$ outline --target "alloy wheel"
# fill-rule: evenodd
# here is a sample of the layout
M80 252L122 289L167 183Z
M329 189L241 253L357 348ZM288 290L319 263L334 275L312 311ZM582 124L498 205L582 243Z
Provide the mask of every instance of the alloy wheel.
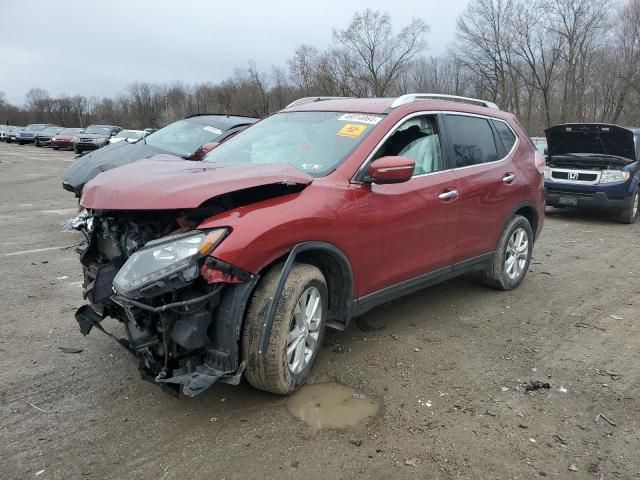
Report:
M314 287L309 287L302 294L295 307L294 314L287 339L286 351L288 367L293 374L301 373L312 358L318 346L319 330L322 317L322 301L321 294L318 288Z
M519 278L526 266L529 253L529 242L527 232L521 227L514 230L507 245L504 268L507 275L511 280Z

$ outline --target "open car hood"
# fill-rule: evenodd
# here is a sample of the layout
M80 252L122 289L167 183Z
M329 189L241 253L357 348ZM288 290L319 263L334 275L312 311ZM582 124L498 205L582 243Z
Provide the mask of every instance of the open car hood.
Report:
M85 186L80 204L86 208L100 210L165 210L197 208L210 199L232 192L273 184L287 184L308 185L313 181L312 177L288 164L236 164L236 165L186 161L170 155L158 155L149 159L140 161L102 173L96 177Z
M553 156L572 154L590 154L611 155L625 158L636 162L636 150L633 131L619 126L607 124L588 124L565 124L552 127L545 131L548 144L548 155Z

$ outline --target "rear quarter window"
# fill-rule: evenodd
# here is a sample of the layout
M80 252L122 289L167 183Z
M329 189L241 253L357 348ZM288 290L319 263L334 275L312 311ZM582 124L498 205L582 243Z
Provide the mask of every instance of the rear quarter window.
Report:
M510 152L514 145L516 141L516 137L511 128L507 124L502 121L497 120L493 120L493 123L498 134L499 138L503 145L506 153Z
M460 115L448 114L444 116L444 120L447 136L452 146L455 164L456 168L480 164L495 161L499 159L492 128L488 120L484 118Z

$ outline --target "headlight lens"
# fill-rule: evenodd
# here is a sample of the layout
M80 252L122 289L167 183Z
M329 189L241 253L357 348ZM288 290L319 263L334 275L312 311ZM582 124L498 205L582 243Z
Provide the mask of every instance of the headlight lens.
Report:
M629 179L629 171L611 170L601 170L600 183L606 183L623 182Z
M549 167L545 165L543 175L544 173L544 179L549 179L550 175L550 169Z
M115 277L113 284L118 293L126 295L165 277L175 274L181 274L184 281L190 281L198 277L198 267L197 260L207 254L221 242L227 233L227 229L218 229L207 232L187 233L157 240L147 243L145 247L131 255Z
M107 137L98 137L93 140L95 144L96 143L101 143L106 142L110 139Z

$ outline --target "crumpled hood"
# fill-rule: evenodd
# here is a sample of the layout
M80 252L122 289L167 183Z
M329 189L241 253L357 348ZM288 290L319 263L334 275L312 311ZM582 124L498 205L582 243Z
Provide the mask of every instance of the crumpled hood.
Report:
M87 182L100 173L118 167L162 153L141 141L135 143L123 142L108 145L76 159L65 171L63 177L63 182L71 187L79 193Z
M313 177L288 164L222 164L186 161L170 155L158 155L150 159L138 162L102 173L86 185L80 202L83 207L98 210L165 210L197 208L208 200L229 193L271 184L289 184L308 185L313 181Z
M569 154L579 154L610 155L623 157L632 161L637 161L636 155L633 131L619 126L607 124L585 124L568 124L558 125L545 130L548 146L548 155L553 156L559 156Z

